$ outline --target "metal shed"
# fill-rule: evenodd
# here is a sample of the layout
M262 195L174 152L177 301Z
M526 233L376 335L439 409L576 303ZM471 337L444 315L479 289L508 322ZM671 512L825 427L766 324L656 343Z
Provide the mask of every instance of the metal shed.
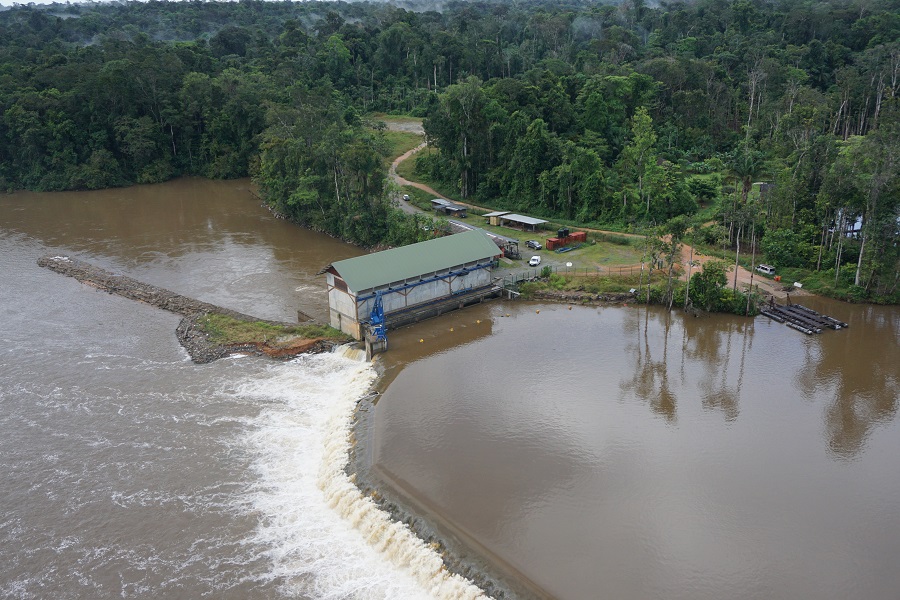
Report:
M463 218L467 218L467 207L460 205L444 199L437 198L431 200L432 208L436 213Z
M366 326L377 296L382 300L386 324L390 327L427 318L478 301L496 292L492 271L500 252L494 242L481 231L471 231L336 262L325 269L331 325L360 340L364 339Z
M535 231L538 226L548 223L546 220L535 218L517 214L508 213L498 217L499 223L502 226L506 226L520 228L524 231Z
M487 219L488 224L495 226L500 226L500 217L510 214L510 211L493 211L482 216Z

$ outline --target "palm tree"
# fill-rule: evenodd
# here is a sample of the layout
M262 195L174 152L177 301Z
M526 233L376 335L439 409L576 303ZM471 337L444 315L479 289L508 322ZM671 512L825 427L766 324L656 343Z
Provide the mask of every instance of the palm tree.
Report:
M749 139L745 139L744 143L734 149L729 155L728 166L730 176L741 183L741 204L746 205L750 190L755 179L760 177L768 172L768 167L764 153L752 147Z

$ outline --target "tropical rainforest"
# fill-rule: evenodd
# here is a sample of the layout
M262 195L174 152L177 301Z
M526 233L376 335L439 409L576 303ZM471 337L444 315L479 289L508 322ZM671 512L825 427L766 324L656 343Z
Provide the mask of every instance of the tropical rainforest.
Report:
M154 2L18 5L0 11L0 188L41 190L90 189L158 182L185 175L225 178L252 176L269 205L297 222L366 246L407 244L422 237L422 227L393 207L385 167L386 142L376 112L423 117L426 139L434 149L418 160L416 171L468 202L586 225L636 231L666 225L698 242L734 248L754 244L775 266L816 272L852 299L898 302L900 288L900 0L695 0L683 2L544 0L417 2Z

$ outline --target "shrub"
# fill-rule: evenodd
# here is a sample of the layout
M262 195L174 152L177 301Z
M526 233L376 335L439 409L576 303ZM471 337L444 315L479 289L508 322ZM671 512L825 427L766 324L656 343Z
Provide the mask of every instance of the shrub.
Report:
M722 239L727 238L727 230L722 225L716 224L701 227L697 233L697 240L702 243L709 245L714 245L721 244Z
M766 255L768 261L779 267L801 267L807 264L812 250L811 245L802 240L799 233L786 229L767 232L761 243L761 246Z

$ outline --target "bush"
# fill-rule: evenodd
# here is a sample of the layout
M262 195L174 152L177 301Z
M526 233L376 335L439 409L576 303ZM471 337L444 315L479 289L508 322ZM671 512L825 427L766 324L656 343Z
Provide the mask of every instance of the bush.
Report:
M690 193L702 201L707 202L711 201L718 197L719 191L721 187L721 177L695 177L688 178L687 184Z
M722 239L727 238L727 230L721 225L713 224L700 228L697 234L697 241L711 246L721 244Z
M620 235L616 235L601 233L592 234L588 237L592 241L596 241L609 243L622 246L629 246L633 244L634 238Z
M811 245L803 241L799 234L787 229L767 232L761 243L761 246L769 262L778 267L801 267L808 264L812 250Z
M518 291L524 299L529 299L533 297L536 291L543 289L543 285L538 282L521 282L518 287Z
M722 291L727 282L727 265L721 261L710 261L705 264L701 272L695 274L691 277L690 294L694 305L707 311L713 312L721 310L722 300Z

